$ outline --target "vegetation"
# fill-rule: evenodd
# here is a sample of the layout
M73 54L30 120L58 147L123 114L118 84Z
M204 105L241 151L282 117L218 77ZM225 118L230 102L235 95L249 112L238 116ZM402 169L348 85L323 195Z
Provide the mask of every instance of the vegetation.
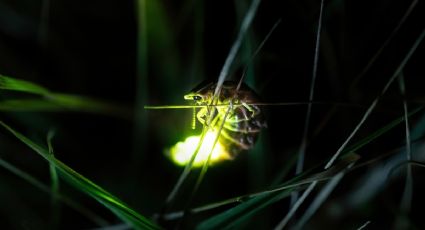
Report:
M420 180L424 173L425 116L424 109L424 49L425 23L421 19L423 4L417 1L372 1L367 4L339 0L321 1L207 1L54 1L0 1L0 215L3 229L177 229L329 229L330 224L334 229L423 229L425 224L421 216L424 187ZM224 162L194 168L193 161L184 167L174 164L169 158L169 148L189 136L200 135L205 128L200 125L192 129L192 108L182 97L202 81L241 80L256 91L262 99L262 109L269 127L263 130L254 148Z

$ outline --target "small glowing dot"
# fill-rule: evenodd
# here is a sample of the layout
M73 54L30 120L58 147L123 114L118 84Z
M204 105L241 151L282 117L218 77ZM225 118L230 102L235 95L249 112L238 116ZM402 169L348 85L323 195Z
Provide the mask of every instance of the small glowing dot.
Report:
M201 167L208 159L210 152L211 156L209 163L212 164L225 160L231 159L230 155L229 155L224 146L222 146L220 142L217 142L212 153L211 152L215 140L217 136L217 132L209 130L205 135L202 143L198 153L193 163L193 167ZM185 139L185 141L176 143L175 145L171 147L169 151L171 159L174 163L180 166L184 166L188 164L191 158L195 152L201 138L200 136L190 136Z

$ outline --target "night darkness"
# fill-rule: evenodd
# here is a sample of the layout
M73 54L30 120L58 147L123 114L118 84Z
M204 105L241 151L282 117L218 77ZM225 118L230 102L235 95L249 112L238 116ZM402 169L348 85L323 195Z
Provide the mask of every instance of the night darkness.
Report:
M0 89L0 120L47 149L46 134L54 129L53 145L55 157L117 197L146 218L166 229L193 229L201 223L245 202L233 203L186 216L182 221L157 218L183 170L167 158L166 149L190 135L200 135L201 125L191 130L192 109L145 110L143 105L189 105L182 97L202 81L216 81L252 1L148 1L75 1L66 0L22 1L0 0L0 75L36 83L54 92L88 97L115 106L124 116L100 111L63 108L54 111L4 106L10 99L39 98L35 94ZM354 152L359 159L301 229L357 229L366 223L366 229L424 229L425 223L422 217L425 188L421 182L425 172L425 113L421 107L425 101L424 41L411 50L422 38L425 28L424 1L359 1L327 0L324 5L316 83L307 137L304 166L306 177L322 172L325 165L354 130L376 97L380 101L347 145L349 149L357 143L365 144ZM166 208L166 213L210 204L246 194L266 191L295 178L295 158L302 141L312 76L320 5L319 0L262 1L226 79L237 81L248 66L245 81L260 97L263 103L295 102L295 105L270 105L262 108L268 124L252 150L243 152L235 159L209 167L196 195L190 196L200 170L194 168L171 205ZM52 197L0 164L0 229L91 229L108 226L125 228L122 220L79 188L59 179L59 192L107 220L106 226L100 226L81 211L61 202L52 204ZM48 162L4 129L0 127L0 159L24 171L49 186L51 182ZM250 210L261 209L232 227L236 229L273 229L289 212L290 196L274 202L257 203ZM403 101L409 111L419 110L409 118L412 158L412 191L410 211L404 212L400 206L406 179L406 133L404 120L387 130L388 124L404 116ZM327 183L323 180L308 197L285 228L295 227ZM384 94L380 95L385 85L398 70L405 82L405 95L401 95L398 75ZM254 59L253 54L275 23L281 21ZM297 188L304 192L308 185Z

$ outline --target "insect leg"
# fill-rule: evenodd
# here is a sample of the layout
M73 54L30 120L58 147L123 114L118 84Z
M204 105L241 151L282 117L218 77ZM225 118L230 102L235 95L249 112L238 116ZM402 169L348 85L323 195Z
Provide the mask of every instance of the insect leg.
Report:
M260 109L256 106L251 106L244 102L242 102L242 104L250 113L251 111L251 115L250 117L252 118L259 114L260 113Z

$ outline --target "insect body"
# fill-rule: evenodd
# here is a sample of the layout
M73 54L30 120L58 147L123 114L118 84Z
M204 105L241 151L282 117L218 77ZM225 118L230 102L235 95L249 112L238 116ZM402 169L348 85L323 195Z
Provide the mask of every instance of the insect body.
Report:
M263 115L259 106L251 103L259 103L258 97L253 90L243 83L237 91L237 82L225 81L223 84L218 97L214 99L214 93L217 83L209 83L205 85L201 85L184 96L185 99L193 101L198 105L204 105L196 115L197 119L203 124L214 129L219 129L224 120L224 124L220 134L219 140L221 144L225 146L233 158L242 150L248 150L252 148L262 128L267 126ZM209 122L211 113L215 113L213 119ZM216 106L207 106L212 104ZM228 113L229 106L231 106Z

